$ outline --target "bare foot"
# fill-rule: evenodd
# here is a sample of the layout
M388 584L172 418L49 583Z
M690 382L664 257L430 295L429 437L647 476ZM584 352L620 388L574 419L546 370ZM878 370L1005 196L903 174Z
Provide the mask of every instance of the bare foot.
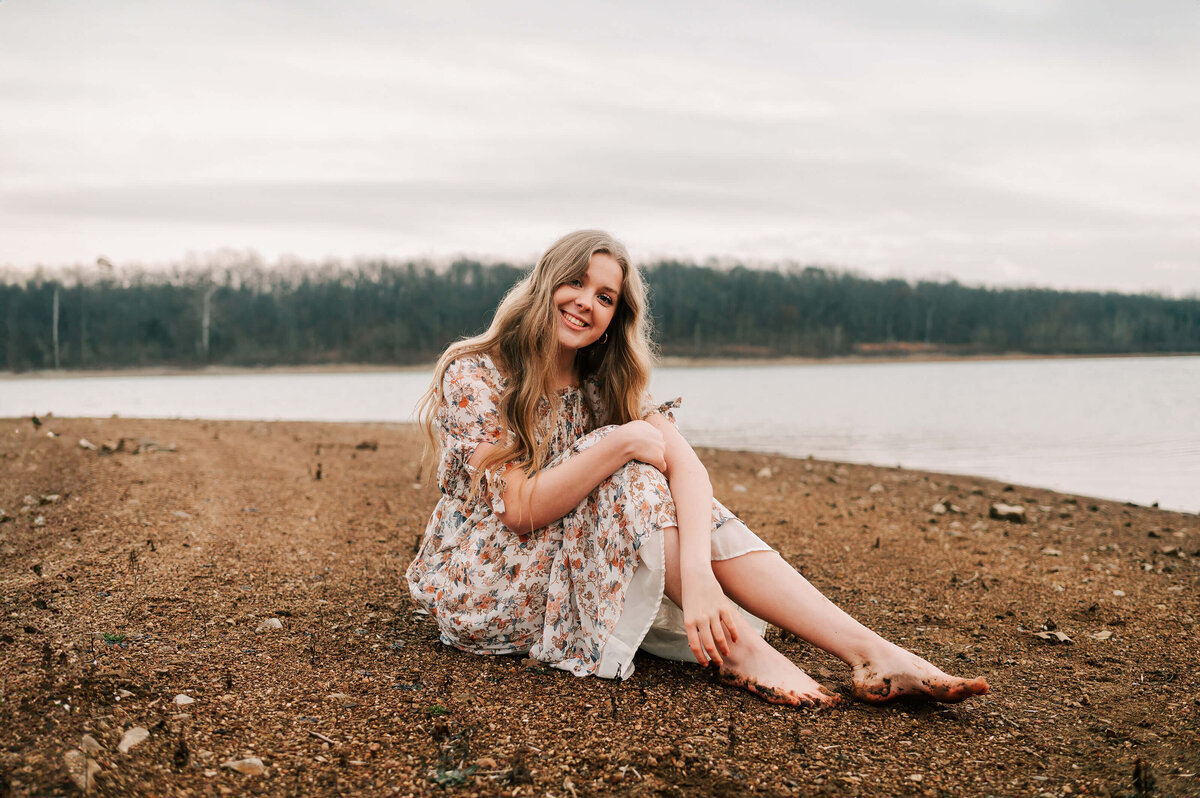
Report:
M748 634L732 646L723 666L719 668L718 677L725 684L742 688L771 703L795 706L820 707L831 707L839 703L840 697L832 693L810 677L789 660L756 635Z
M949 675L922 658L895 645L888 644L889 648L876 655L873 659L854 666L851 692L856 699L869 703L883 703L905 697L950 703L959 702L988 692L988 684L984 678L966 679Z

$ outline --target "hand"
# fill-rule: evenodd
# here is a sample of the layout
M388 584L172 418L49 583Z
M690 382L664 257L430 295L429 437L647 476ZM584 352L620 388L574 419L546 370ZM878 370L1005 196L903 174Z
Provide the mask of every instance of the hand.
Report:
M666 459L666 445L664 435L651 424L643 420L635 420L621 426L620 431L626 437L627 451L631 460L638 460L665 472L667 468Z
M710 660L720 666L729 652L729 644L737 641L738 637L735 613L739 612L736 606L724 593L709 568L707 573L685 574L683 579L682 594L684 620L690 647L699 664L707 666Z

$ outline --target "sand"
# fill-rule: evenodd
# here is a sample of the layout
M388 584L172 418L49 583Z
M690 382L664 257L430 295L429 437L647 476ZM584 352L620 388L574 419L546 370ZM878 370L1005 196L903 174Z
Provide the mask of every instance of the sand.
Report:
M0 796L76 794L92 759L96 795L233 794L306 795L747 795L1151 795L1200 795L1199 633L1200 517L963 477L701 449L719 497L831 598L872 627L952 672L988 677L991 694L957 706L844 704L826 712L778 707L719 684L700 667L639 655L636 673L626 683L577 678L515 657L476 657L440 645L432 620L415 612L402 578L436 497L436 487L418 478L419 439L411 426L128 420L0 420L0 674ZM831 689L844 690L849 672L839 661L774 630L776 645ZM995 502L1024 506L1026 524L988 518ZM123 753L118 744L133 727L149 734Z

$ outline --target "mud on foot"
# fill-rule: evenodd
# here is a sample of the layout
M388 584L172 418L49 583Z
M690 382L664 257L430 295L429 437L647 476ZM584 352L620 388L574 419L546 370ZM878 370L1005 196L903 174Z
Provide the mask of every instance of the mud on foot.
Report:
M804 707L832 707L840 703L840 697L814 681L815 687L802 690L791 689L765 684L753 678L723 667L718 672L717 678L722 684L743 689L770 703Z
M987 693L990 687L984 678L968 679L949 675L912 653L898 648L896 651L873 662L863 662L853 668L851 695L860 701L878 704L904 698L950 703L958 702Z

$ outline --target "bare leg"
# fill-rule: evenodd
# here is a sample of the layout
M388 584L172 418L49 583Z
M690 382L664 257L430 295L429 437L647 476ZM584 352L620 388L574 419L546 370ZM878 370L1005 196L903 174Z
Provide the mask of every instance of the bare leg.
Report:
M834 706L840 698L824 688L771 646L756 633L739 612L736 616L738 636L737 642L731 642L718 676L724 683L743 688L773 703L801 706ZM666 578L665 590L668 597L682 607L678 531L673 528L665 530Z
M714 573L728 596L751 613L792 633L840 658L853 668L853 695L861 701L880 703L906 696L945 702L955 702L986 693L989 687L983 678L965 679L948 675L920 657L886 640L860 623L831 602L776 553L760 551L713 563Z

